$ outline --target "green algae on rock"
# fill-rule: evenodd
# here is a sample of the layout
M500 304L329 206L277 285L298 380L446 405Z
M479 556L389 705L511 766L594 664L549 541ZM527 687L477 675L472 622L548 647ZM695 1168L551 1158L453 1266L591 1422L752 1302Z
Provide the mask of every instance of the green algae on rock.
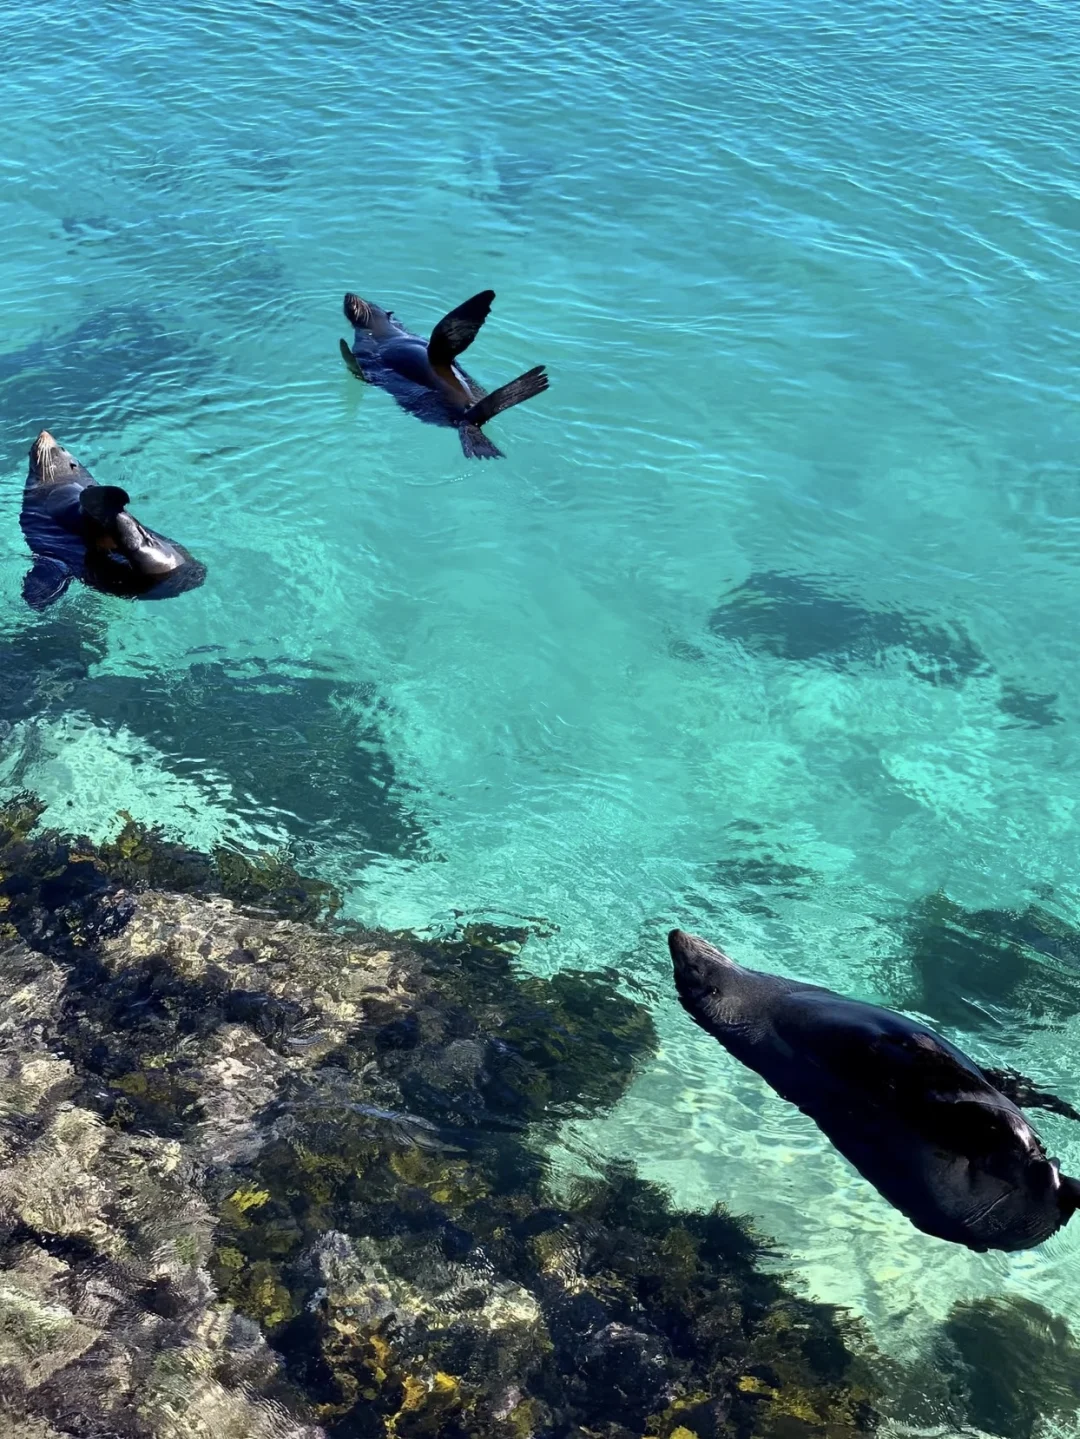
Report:
M220 863L128 822L105 846L36 829L41 807L24 795L0 812L0 1414L13 1433L128 1439L316 1439L424 1439L583 1439L736 1439L861 1434L874 1428L877 1396L864 1336L840 1312L800 1297L764 1261L768 1246L728 1213L685 1214L625 1165L555 1188L544 1153L558 1121L615 1105L656 1043L649 1013L603 972L527 976L515 961L528 932L471 924L443 942L314 922L333 897L282 862Z

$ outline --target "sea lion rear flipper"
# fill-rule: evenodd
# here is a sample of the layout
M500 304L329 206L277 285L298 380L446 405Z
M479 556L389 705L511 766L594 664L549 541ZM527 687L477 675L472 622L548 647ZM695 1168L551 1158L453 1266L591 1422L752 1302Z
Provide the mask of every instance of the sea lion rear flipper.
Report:
M483 459L504 457L503 453L483 432L477 425L465 423L458 428L463 452L466 458L479 458Z
M79 503L82 513L103 527L109 527L129 502L130 498L126 491L119 486L87 485L79 494Z
M1065 1101L1053 1094L1041 1089L1032 1081L1013 1069L993 1069L983 1068L982 1072L989 1083L1001 1094L1021 1108L1041 1108L1080 1122L1080 1113Z
M367 382L365 377L353 353L346 340L342 338L339 342L340 350L342 357L351 374L363 382Z
M496 415L547 390L550 382L543 365L534 368L486 395L469 408L465 415L466 424L481 426Z
M436 370L448 368L456 357L467 349L474 340L488 315L496 293L492 290L485 290L472 297L440 320L433 330L428 343L428 357L432 368Z
M36 557L33 566L24 577L22 589L23 598L30 607L38 611L43 610L60 598L65 592L73 577L71 570L61 561L44 557Z

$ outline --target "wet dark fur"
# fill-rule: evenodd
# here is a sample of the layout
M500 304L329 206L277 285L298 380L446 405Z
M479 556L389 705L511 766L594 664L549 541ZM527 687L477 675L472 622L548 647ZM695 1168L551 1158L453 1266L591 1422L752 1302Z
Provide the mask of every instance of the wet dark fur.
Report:
M402 408L423 422L458 429L464 455L469 458L500 458L503 452L482 432L482 424L503 410L545 391L549 380L540 365L490 394L457 363L457 357L470 345L487 317L495 292L484 290L445 316L427 341L405 328L392 313L351 293L345 295L344 314L354 329L353 345L340 341L343 359L354 376L388 391Z
M82 493L93 487L104 496L123 493L99 486L86 468L44 431L31 447L20 524L35 563L24 579L23 597L32 608L42 610L60 598L74 578L104 593L139 599L163 599L200 586L205 578L205 567L175 542L139 524L122 509L117 511L123 522L173 560L175 567L165 574L142 572L116 541L114 527L87 514L81 502Z
M1054 1108L1062 1105L1007 1070L988 1075L951 1044L905 1016L815 987L740 967L707 942L676 930L668 937L680 1002L694 1020L735 1056L816 1122L833 1144L880 1193L924 1232L978 1251L1027 1249L1044 1241L1066 1223L1080 1203L1080 1181L1063 1176L1014 1102L998 1085L1032 1103Z

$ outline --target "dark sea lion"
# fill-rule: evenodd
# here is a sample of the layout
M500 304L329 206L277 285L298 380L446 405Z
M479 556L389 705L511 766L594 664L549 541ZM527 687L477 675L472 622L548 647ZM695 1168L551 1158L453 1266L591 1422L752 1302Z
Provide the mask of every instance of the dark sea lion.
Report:
M537 366L489 394L455 362L472 343L488 315L496 293L487 289L468 300L437 323L429 341L407 330L393 314L349 292L344 299L344 314L356 332L351 349L344 339L339 342L346 365L356 377L388 390L402 407L426 423L457 428L466 458L501 458L502 452L482 432L482 426L496 415L547 390L549 382L543 366Z
M674 930L668 939L680 1001L692 1018L737 1058L813 1119L844 1157L921 1231L977 1251L1026 1249L1042 1242L1064 1225L1080 1205L1080 1181L1062 1175L1009 1095L1080 1118L1072 1108L1038 1090L1012 1071L982 1071L962 1052L921 1025L892 1011L846 998L828 990L743 968L702 939Z
M35 560L23 583L23 597L32 608L40 611L61 597L73 578L106 593L138 599L163 599L200 586L205 578L206 568L177 543L143 526L124 509L130 498L120 487L99 485L82 465L47 432L42 430L29 453L29 468L19 523Z

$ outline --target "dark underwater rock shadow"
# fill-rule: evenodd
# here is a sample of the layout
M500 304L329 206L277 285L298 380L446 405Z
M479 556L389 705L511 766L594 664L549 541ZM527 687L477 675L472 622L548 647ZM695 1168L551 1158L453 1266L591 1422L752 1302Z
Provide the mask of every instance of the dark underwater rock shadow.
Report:
M1041 904L1030 904L1021 909L968 910L941 891L913 903L898 922L903 949L884 969L882 978L893 1005L929 1016L936 1023L966 1032L1000 1030L1016 1039L1028 1030L1063 1023L1080 1013L1080 931Z
M528 224L533 220L538 203L543 203L559 174L560 164L551 154L509 148L497 145L484 150L474 150L465 155L465 175L468 192L473 199L491 206L507 220L518 226Z
M712 875L713 883L721 888L734 906L745 914L776 918L776 900L808 900L821 878L812 868L797 862L796 851L782 841L770 840L765 827L753 821L736 821L726 826L724 847L728 852L716 862Z
M398 775L382 731L389 710L373 686L336 681L315 668L284 660L274 663L200 659L185 669L156 671L136 676L94 671L106 653L105 626L73 604L60 613L22 621L0 635L0 725L8 729L22 721L44 721L77 711L113 731L123 727L156 749L172 772L204 785L217 776L227 781L238 818L283 827L295 845L351 850L357 865L381 855L413 861L435 858L418 812L419 793ZM29 753L13 781L17 782L34 758Z
M134 416L159 413L182 401L190 408L190 394L204 392L208 379L220 368L206 344L179 322L172 323L160 309L134 305L97 309L70 330L43 336L18 350L0 353L0 427L5 435L0 460L6 467L24 463L31 443L42 428L48 428L67 444L91 430L119 429Z
M1047 1422L1075 1419L1080 1411L1080 1348L1066 1321L1035 1302L1016 1296L965 1301L953 1307L939 1335L939 1364L948 1378L955 1404L964 1421L979 1430L1008 1439L1033 1439Z
M178 772L197 777L205 767L225 777L242 806L256 813L272 813L299 842L412 859L429 856L424 828L409 804L420 795L398 776L380 725L389 712L373 685L342 682L292 664L206 660L179 672L136 677L102 674L88 678L73 698L80 708L108 725L121 722L164 754Z
M526 978L514 963L521 936L472 925L446 943L292 919L298 890L317 899L300 875L266 874L259 916L222 897L213 862L133 825L110 847L35 829L40 808L26 795L0 812L0 1259L12 1280L0 1294L7 1339L4 1402L13 1417L38 1416L77 1434L104 1434L119 1414L125 1439L181 1439L215 1431L267 1439L361 1436L481 1438L730 1439L826 1432L838 1438L872 1431L880 1387L862 1331L835 1309L800 1298L766 1260L770 1246L725 1211L691 1215L619 1164L556 1200L548 1185L543 1133L564 1114L595 1114L616 1103L656 1044L649 1011L595 973Z
M153 275L155 286L181 290L187 296L195 295L208 320L223 311L239 320L249 320L275 304L277 316L297 306L285 268L276 249L264 240L254 226L237 227L204 215L201 232L193 233L190 213L181 209L172 214L167 211L143 213L138 219L115 219L106 214L63 216L60 226L68 249L94 252L93 261L100 267L103 261L115 265L110 274ZM177 241L178 231L183 234L182 244Z
M994 678L995 670L960 624L893 608L873 608L839 591L831 578L761 570L733 589L708 617L708 630L715 639L737 643L748 651L800 664L819 665L840 671L877 667L896 655L916 678L935 687L955 688L972 679ZM1012 680L1002 679L998 707L1006 719L1003 728L1043 729L1062 723L1057 694L1031 691ZM693 661L707 658L699 645L677 638L668 646L675 657Z
M974 676L991 674L990 665L971 639L957 626L888 608L872 608L836 592L831 580L773 571L755 572L726 596L710 615L707 628L717 638L736 641L749 650L798 663L818 663L836 669L879 664L891 652L899 652L913 674L932 685L955 686Z
M1065 1318L1020 1295L991 1295L957 1302L931 1336L921 1359L910 1366L897 1388L892 1417L899 1421L901 1432L983 1433L1007 1439L1034 1439L1040 1435L1073 1433L1080 1410L1080 1348Z

